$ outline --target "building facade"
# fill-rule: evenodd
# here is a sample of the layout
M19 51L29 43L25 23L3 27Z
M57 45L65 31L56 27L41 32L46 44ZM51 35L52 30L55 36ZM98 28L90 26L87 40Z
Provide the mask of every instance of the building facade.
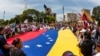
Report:
M77 18L77 14L75 13L67 13L67 17L68 21L67 19L68 22L73 21L77 21L78 19Z

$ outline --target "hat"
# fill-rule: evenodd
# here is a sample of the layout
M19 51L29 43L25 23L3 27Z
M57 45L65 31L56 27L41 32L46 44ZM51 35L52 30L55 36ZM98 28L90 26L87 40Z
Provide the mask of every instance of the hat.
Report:
M83 29L79 32L87 32L85 31L87 30Z
M70 51L65 51L62 56L76 56Z

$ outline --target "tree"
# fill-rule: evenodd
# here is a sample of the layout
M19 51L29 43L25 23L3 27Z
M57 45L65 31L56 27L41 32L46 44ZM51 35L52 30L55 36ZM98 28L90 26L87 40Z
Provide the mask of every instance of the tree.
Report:
M23 17L22 19L21 15L16 15L14 19L13 17L15 23L17 24L21 23L22 20L23 22Z
M13 23L18 23L16 24L23 22L28 19L29 22L33 22L34 21L38 22L42 22L46 23L55 22L55 17L54 17L51 15L49 15L43 12L40 12L34 9L26 9L28 10L24 10L22 14L18 15L17 15L13 18L12 18L9 20L4 21L0 21L0 24L5 24L5 25Z
M39 11L38 11L34 9L29 9L24 11L23 12L22 16L21 16L23 20L28 19L29 21L33 21L33 19L36 19L37 22L39 19Z
M13 18L11 18L9 22L9 24L14 23L15 23L15 19Z
M51 16L50 17L49 22L55 22L55 17Z
M4 22L4 20L2 19L0 19L0 24L1 26Z
M5 20L2 25L8 25L10 20Z
M55 22L55 17L51 16L47 16L46 19L46 20L48 23Z
M18 23L16 24L23 22L24 22L27 18L29 22L33 22L33 20L39 22L41 22L42 18L42 17L44 14L45 13L40 13L40 12L34 9L26 9L28 10L24 10L22 14L18 15L17 15L13 18L12 18L9 20L3 21L5 20L0 20L0 24L3 25L4 24L5 25L13 23Z
M45 21L45 17L46 15L43 11L39 13L40 17L39 15L40 19L38 20L41 22L45 22L44 19Z
M97 6L93 8L93 10L92 15L93 13L92 17L96 19L94 20L97 20L99 25L100 25L100 6Z

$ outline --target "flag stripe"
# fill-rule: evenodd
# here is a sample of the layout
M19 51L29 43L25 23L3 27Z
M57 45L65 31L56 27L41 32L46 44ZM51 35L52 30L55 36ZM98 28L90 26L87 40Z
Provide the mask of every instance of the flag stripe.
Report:
M48 31L44 33L37 38L35 39L29 40L31 41L25 41L24 43L24 47L26 45L30 47L28 48L23 47L25 48L23 48L24 52L28 55L26 56L46 56L49 51L55 42L58 35L58 31L56 30L46 30ZM38 44L39 47L37 47ZM52 40L54 41L49 41ZM47 35L48 35L48 36L47 37Z
M13 37L12 37L8 39L7 40L7 41L10 45L15 38L20 38L23 42L26 41L36 38L41 34L44 32L46 32L46 30L39 30L39 31L27 32L17 36Z
M72 30L67 29L65 30L60 30L58 34L59 34L55 44L54 45L50 51L47 56L62 56L62 55L65 51L69 51L73 52L76 56L81 56L82 54L81 55L80 50L78 46L77 47L78 41L76 36L75 38L75 35L70 31Z
M85 10L84 13L87 17L87 19L91 22L93 22L93 19Z

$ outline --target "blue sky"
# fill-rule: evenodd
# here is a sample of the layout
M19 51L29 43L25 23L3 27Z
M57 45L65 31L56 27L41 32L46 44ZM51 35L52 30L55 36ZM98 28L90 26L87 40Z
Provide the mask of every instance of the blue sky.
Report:
M74 12L77 13L82 12L80 11L84 8L92 10L94 8L92 7L99 6L100 5L99 1L100 3L100 0L27 0L28 7L27 5L28 8L33 8L40 11L44 11L43 5L45 4L49 7L52 8L52 12L58 13L57 14L57 19L59 20L63 20L61 19L62 17L62 8L64 5L65 9L65 16L66 14L66 13L70 12ZM22 12L25 8L25 0L0 0L0 19L3 18L3 13L5 10L5 19L9 19L15 17L15 15L21 14Z

